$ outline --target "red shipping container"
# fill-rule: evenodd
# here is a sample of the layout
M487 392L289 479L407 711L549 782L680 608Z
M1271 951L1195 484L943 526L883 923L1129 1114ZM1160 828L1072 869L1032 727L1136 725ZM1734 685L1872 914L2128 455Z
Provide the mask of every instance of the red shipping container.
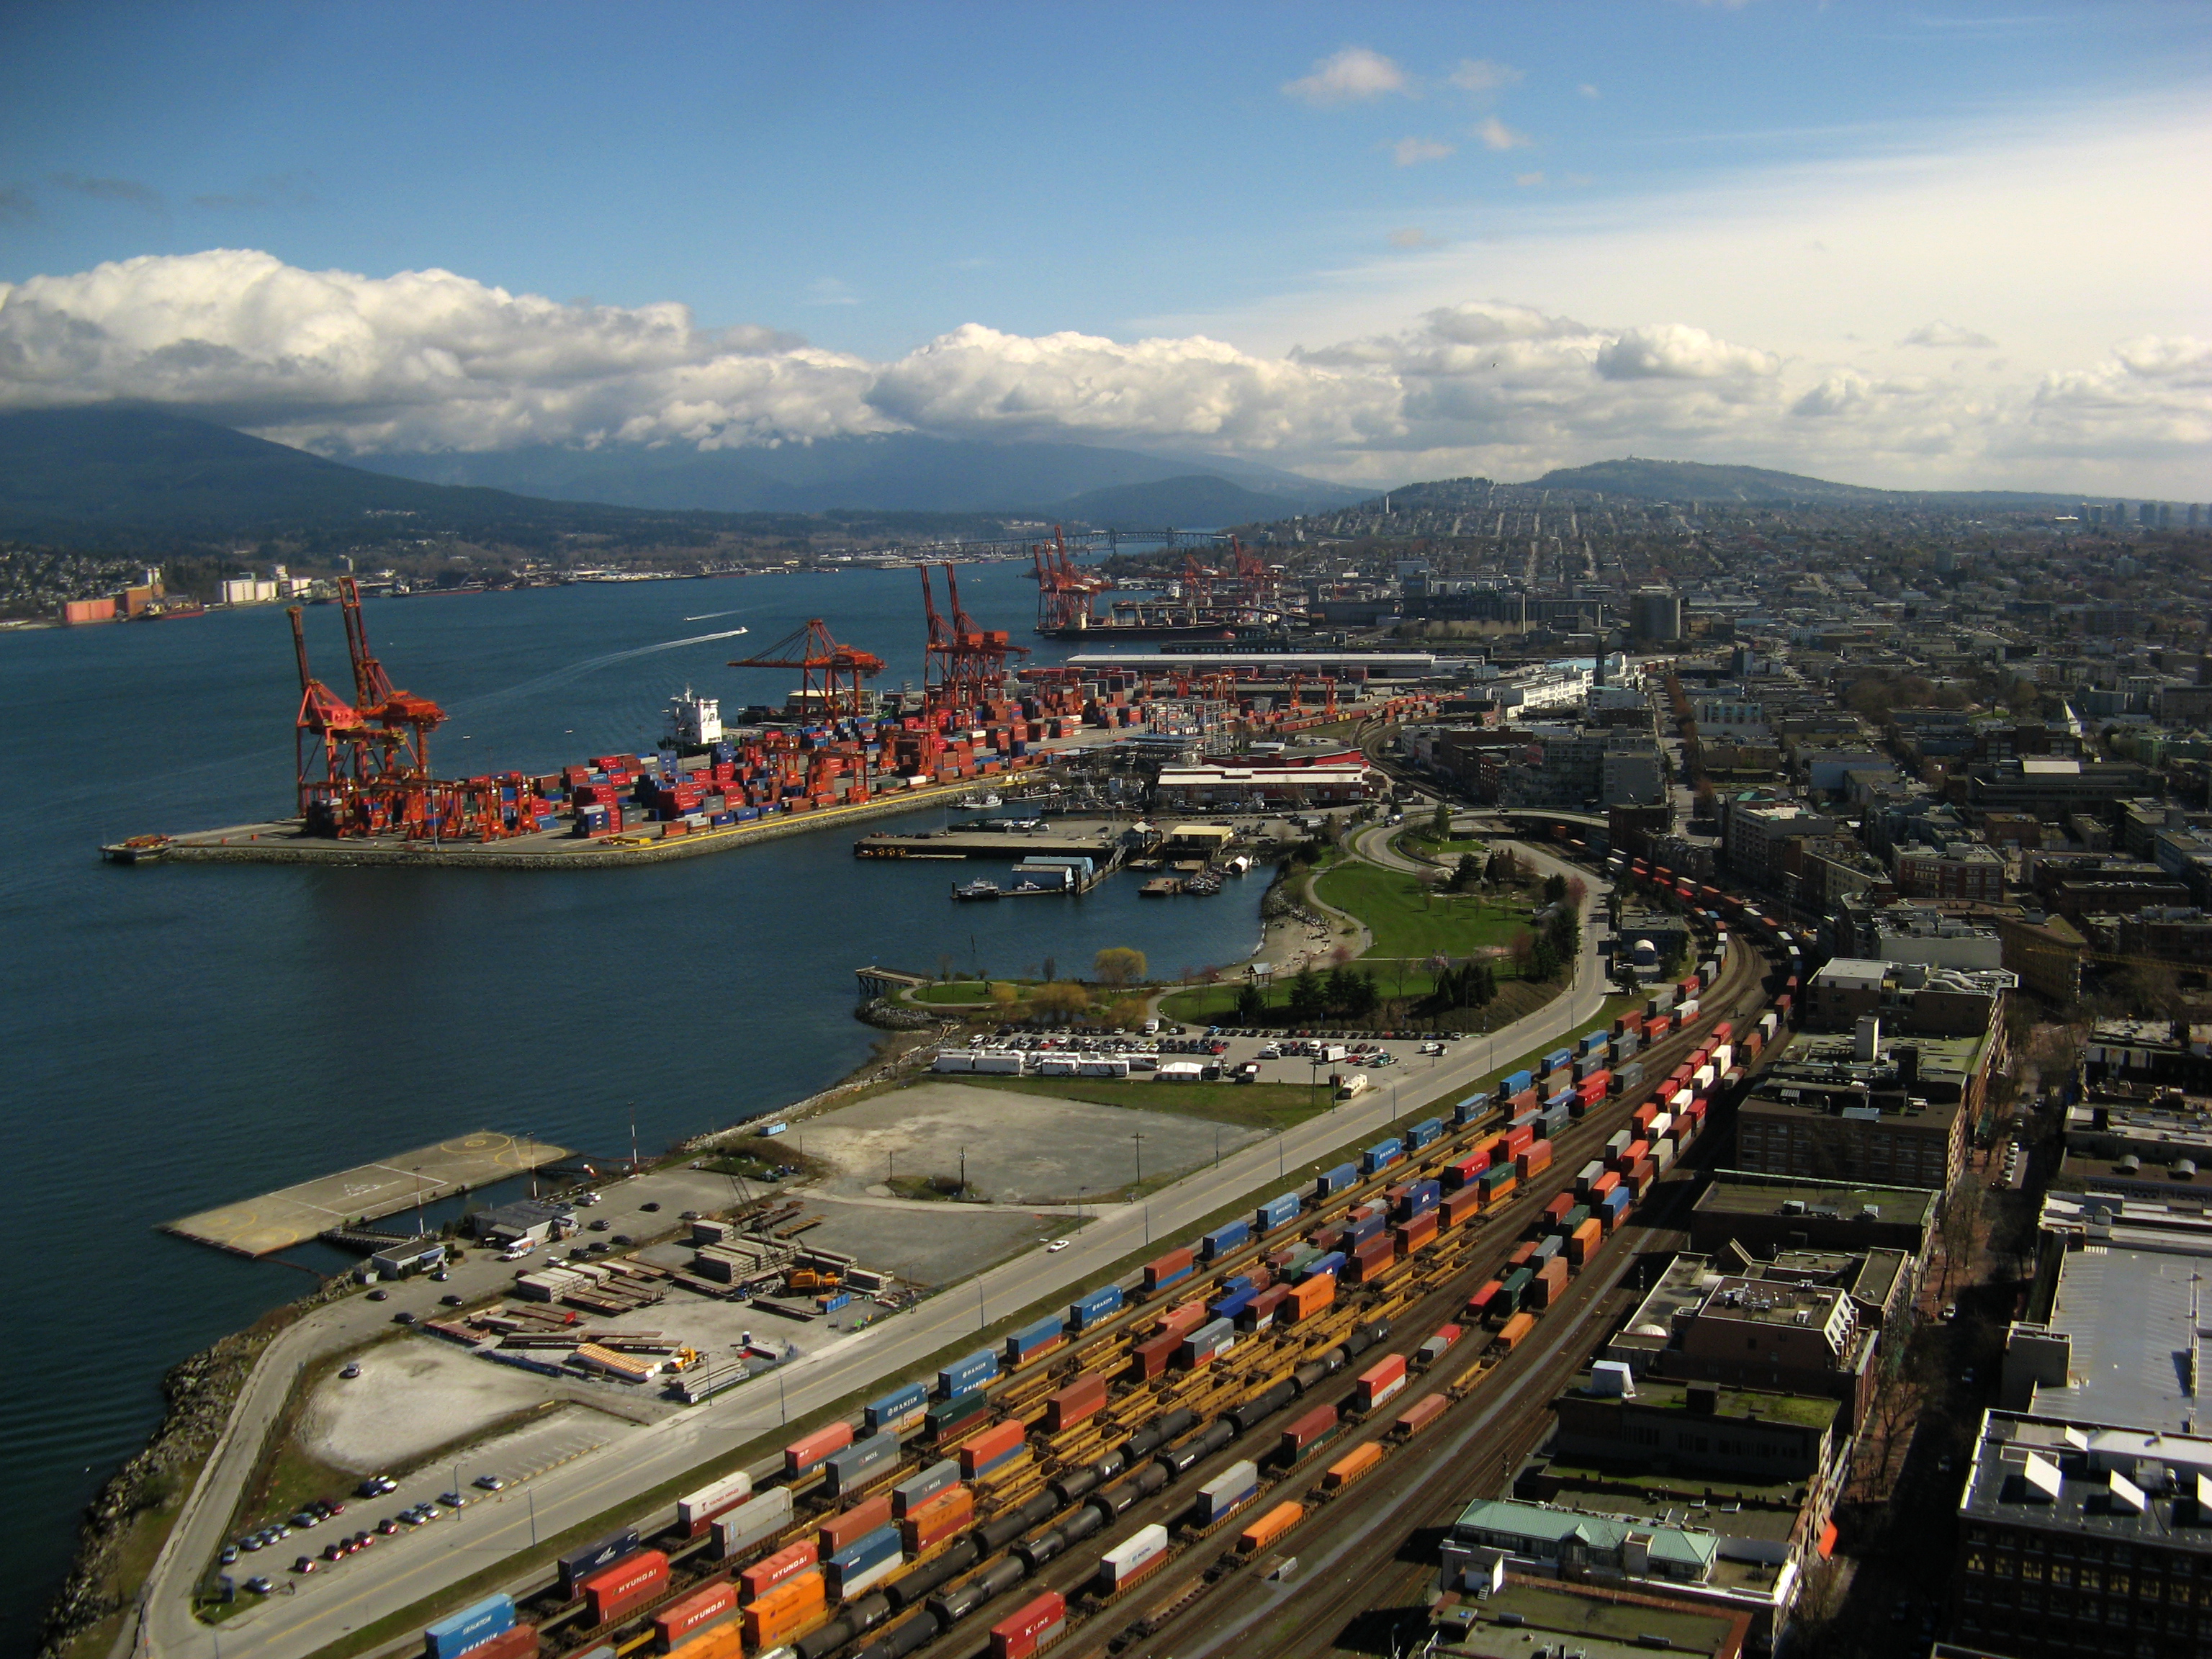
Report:
M466 1650L468 1659L533 1659L540 1651L541 1644L537 1626L525 1624L516 1626L504 1632Z
M1171 1334L1153 1339L1132 1347L1127 1374L1132 1381L1141 1381L1157 1377L1164 1374L1183 1339L1179 1334Z
M1547 1139L1536 1141L1516 1156L1515 1162L1517 1178L1523 1182L1550 1167L1553 1155L1552 1143Z
M1516 1155L1534 1143L1536 1133L1533 1125L1523 1125L1508 1132L1504 1139L1504 1151L1509 1156Z
M788 1444L784 1454L787 1475L795 1477L815 1467L833 1453L852 1444L855 1436L851 1423L840 1422Z
M1356 1397L1362 1410L1370 1409L1388 1400L1403 1388L1407 1376L1407 1364L1403 1356L1392 1356L1362 1371L1356 1380Z
M1249 1305L1244 1316L1251 1320L1254 1330L1265 1329L1274 1322L1283 1304L1291 1297L1291 1286L1278 1285L1259 1293Z
M1026 1659L1057 1638L1065 1628L1066 1599L1058 1592L1046 1591L989 1629L990 1659Z
M1048 1397L1044 1425L1048 1433L1058 1434L1095 1414L1105 1406L1108 1390L1103 1376L1094 1373Z
M909 1555L919 1555L967 1528L973 1522L975 1511L973 1491L964 1486L956 1486L913 1510L900 1523L903 1546Z
M1506 1103L1508 1117L1516 1117L1538 1108L1540 1103L1540 1092L1532 1086L1510 1097Z
M654 1617L653 1624L663 1650L673 1648L688 1637L734 1612L738 1606L736 1584L725 1581L700 1590L676 1602Z
M1157 1290L1162 1283L1194 1266L1195 1258L1194 1251L1188 1246L1166 1254L1146 1265L1144 1270L1144 1285L1147 1291Z
M1481 1208L1481 1196L1479 1189L1470 1187L1451 1194L1443 1199L1438 1212L1443 1227L1455 1227L1480 1214Z
M1024 1425L1011 1419L991 1426L962 1445L958 1453L963 1479L974 1479L980 1468L1021 1447L1025 1438Z
M1648 1101L1638 1107L1632 1115L1632 1122L1638 1132L1646 1131L1656 1119L1659 1109L1656 1103Z
M866 1534L890 1525L893 1518L890 1493L883 1492L830 1518L820 1525L817 1533L823 1559L836 1554Z
M1607 1194L1620 1184L1620 1176L1616 1170L1608 1170L1590 1185L1589 1200L1594 1206L1601 1200Z
M793 1544L743 1570L738 1576L740 1602L748 1602L817 1565L822 1556L816 1540L805 1540Z
M1503 1294L1503 1285L1501 1281L1494 1279L1483 1285L1470 1295L1465 1310L1469 1317L1479 1321L1487 1316L1495 1303Z
M1334 1431L1339 1425L1339 1415L1335 1407L1323 1405L1303 1414L1282 1431L1279 1449L1286 1461L1294 1461L1317 1442Z
M1537 1273L1529 1288L1529 1294L1538 1308L1547 1308L1565 1291L1570 1275L1569 1263L1564 1255L1553 1255Z
M587 1622L593 1626L603 1625L655 1598L665 1589L670 1572L667 1557L658 1550L645 1550L632 1555L585 1580L580 1589L587 1606Z
M1574 1206L1574 1200L1571 1194L1563 1193L1557 1195L1545 1206L1542 1214L1547 1221L1554 1223L1562 1221Z
M1526 1240L1517 1245L1508 1259L1509 1269L1526 1265L1534 1258L1537 1240Z
M1397 1254L1407 1256L1435 1239L1439 1228L1439 1218L1436 1212L1431 1210L1394 1229Z

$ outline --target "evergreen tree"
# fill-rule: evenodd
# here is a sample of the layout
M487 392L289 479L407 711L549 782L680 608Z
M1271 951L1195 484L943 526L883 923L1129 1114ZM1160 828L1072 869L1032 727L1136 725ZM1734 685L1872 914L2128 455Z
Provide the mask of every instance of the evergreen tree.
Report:
M1319 977L1309 964L1302 968L1293 980L1289 994L1288 1014L1293 1024L1309 1024L1321 1018L1327 1010L1324 988Z
M1257 985L1249 981L1239 988L1235 1002L1234 1013L1236 1022L1242 1026L1251 1027L1261 1025L1267 1022L1268 1013L1266 997Z

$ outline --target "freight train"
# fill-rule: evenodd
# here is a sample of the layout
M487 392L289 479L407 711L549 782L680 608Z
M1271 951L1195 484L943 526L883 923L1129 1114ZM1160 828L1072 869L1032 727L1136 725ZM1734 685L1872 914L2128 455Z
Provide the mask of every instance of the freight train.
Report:
M1024 1653L1159 1571L1182 1549L1311 1470L1346 1428L1388 1412L1455 1344L1471 1357L1449 1387L1404 1405L1383 1431L1328 1463L1307 1503L1278 1503L1237 1535L1237 1553L1262 1550L1431 1424L1492 1365L1519 1346L1679 1156L1788 1018L1796 975L1774 971L1756 1018L1714 1019L1716 981L1730 976L1717 925L1706 924L1716 951L1658 1012L1632 1011L1407 1133L1148 1263L1129 1280L1079 1295L1065 1311L869 1401L858 1420L830 1424L785 1448L780 1476L727 1475L678 1500L675 1526L651 1540L629 1528L562 1557L554 1583L517 1609L482 1603L425 1632L426 1659L501 1659L549 1647L586 1659L650 1650L696 1659L767 1650L822 1659L856 1643L855 1659L892 1659L913 1652L1141 1511L1219 1454L1249 1442L1245 1456L1199 1486L1176 1532L1156 1524L1097 1553L1087 1597L1073 1607L1048 1590L990 1627L991 1652ZM1575 1174L1534 1215L1509 1256L1416 1354L1356 1361L1390 1337L1392 1315L1458 1279L1502 1235L1476 1224L1523 1209L1541 1178L1576 1158ZM1789 947L1737 906L1729 916L1781 962ZM1661 1046L1681 1054L1663 1078L1623 1083L1637 1054L1656 1072ZM1588 1144L1562 1159L1556 1140Z

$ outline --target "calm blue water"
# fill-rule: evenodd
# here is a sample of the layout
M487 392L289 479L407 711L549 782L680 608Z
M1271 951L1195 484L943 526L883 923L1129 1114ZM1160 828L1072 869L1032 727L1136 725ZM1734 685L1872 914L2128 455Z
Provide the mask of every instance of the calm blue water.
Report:
M27 1650L33 1622L66 1564L80 1507L159 1419L158 1378L169 1365L307 1286L284 1266L243 1262L153 1231L157 1222L481 1126L528 1133L590 1152L625 1150L631 1104L648 1148L779 1105L825 1086L865 1060L875 1033L851 1018L854 967L878 961L930 971L942 957L1009 974L1054 957L1066 972L1109 945L1134 945L1163 969L1238 961L1257 943L1258 881L1200 902L1140 902L1127 878L1083 898L956 907L946 896L957 865L858 863L851 829L637 871L555 873L105 866L97 845L134 833L244 822L289 811L295 682L284 615L272 606L182 623L0 635L1 908L11 982L0 1006L14 1275L9 1304L19 1346L37 1359L0 1369L1 1651ZM735 705L781 700L791 676L722 665L815 617L891 662L882 684L920 679L922 627L912 572L615 585L369 603L370 639L398 684L441 701L453 716L432 750L441 771L544 770L589 754L652 747L667 698L687 683ZM963 598L979 622L1031 640L1035 588L1015 565L963 568ZM307 611L315 670L336 685L348 681L337 609ZM743 625L744 639L677 643Z

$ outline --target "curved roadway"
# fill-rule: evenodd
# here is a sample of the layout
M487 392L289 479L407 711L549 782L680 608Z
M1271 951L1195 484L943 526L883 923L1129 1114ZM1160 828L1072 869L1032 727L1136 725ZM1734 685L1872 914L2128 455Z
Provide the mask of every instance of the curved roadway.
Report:
M1025 1305L1102 1280L1114 1263L1145 1247L1188 1237L1199 1222L1240 1195L1268 1193L1305 1166L1389 1125L1394 1091L1376 1091L1259 1143L1083 1229L1062 1252L1029 1252L713 1401L637 1430L409 1535L407 1544L356 1558L344 1575L309 1580L231 1617L216 1633L191 1615L189 1592L221 1545L238 1495L300 1370L310 1358L389 1328L357 1297L311 1313L274 1340L252 1374L223 1437L155 1566L135 1620L116 1648L181 1659L303 1659L351 1632L410 1607L539 1540L599 1520L611 1524L643 1493L750 1449L757 1458L775 1444L781 1427L883 1380L913 1375L926 1360ZM1426 1100L1473 1089L1493 1065L1583 1026L1601 1010L1607 990L1591 929L1567 991L1481 1043L1470 1041L1419 1075ZM1595 915L1606 884L1524 845L1538 869L1578 874L1591 884Z

